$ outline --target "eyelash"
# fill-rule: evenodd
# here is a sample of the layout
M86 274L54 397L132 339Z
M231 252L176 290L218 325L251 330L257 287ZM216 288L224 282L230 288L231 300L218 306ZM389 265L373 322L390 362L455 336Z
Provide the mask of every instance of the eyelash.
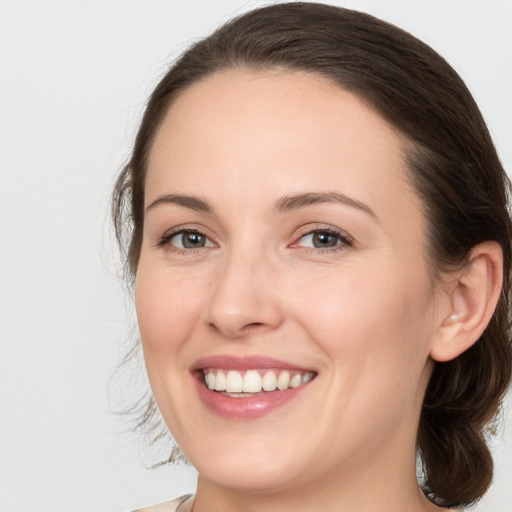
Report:
M197 229L191 228L182 228L177 230L169 232L162 236L161 240L157 244L158 247L166 247L170 250L177 253L184 254L200 250L214 246L213 242L211 242L210 238L201 231ZM210 244L200 247L192 248L180 247L174 246L171 242L174 238L186 234L196 234L204 238Z
M318 253L324 254L327 252L335 252L345 250L354 245L354 241L350 236L345 233L333 228L321 227L320 228L310 229L301 234L297 240L290 247L299 247L299 242L307 237L313 237L317 234L323 234L334 237L338 240L335 245L330 247L302 247L304 249Z
M161 247L167 246L169 250L178 253L184 254L215 246L208 236L198 229L190 228L181 228L181 229L164 234L156 246ZM321 228L311 229L301 234L289 247L300 248L299 242L307 237L313 237L317 234L323 234L337 238L336 245L329 247L301 247L305 250L324 254L327 252L335 252L344 250L354 245L354 240L346 234L338 230L331 228L323 227ZM205 238L209 245L193 248L177 247L170 242L177 236L186 234L196 234Z

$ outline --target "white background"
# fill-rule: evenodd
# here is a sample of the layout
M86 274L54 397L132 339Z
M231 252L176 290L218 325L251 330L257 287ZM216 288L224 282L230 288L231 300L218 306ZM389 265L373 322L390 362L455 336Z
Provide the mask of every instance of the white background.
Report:
M0 461L0 511L122 511L171 498L194 489L194 470L181 467L147 471L140 462L136 436L122 431L127 427L112 415L106 387L122 352L131 321L126 296L117 277L116 256L108 219L108 198L115 174L128 154L145 99L169 62L192 41L209 33L224 20L264 2L232 0L146 0L0 0ZM409 30L433 46L451 62L467 82L485 114L507 170L512 172L512 0L355 0L330 2L367 11ZM503 430L495 443L496 483L476 511L512 512L512 418L509 398Z

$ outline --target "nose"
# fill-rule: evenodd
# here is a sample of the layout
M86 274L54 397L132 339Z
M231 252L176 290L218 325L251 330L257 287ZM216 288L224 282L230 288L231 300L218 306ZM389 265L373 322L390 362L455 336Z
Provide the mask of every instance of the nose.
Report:
M232 339L242 338L250 333L270 331L279 327L283 320L278 288L276 286L277 275L262 255L242 255L232 254L219 267L211 283L210 293L205 310L205 320L209 327L225 337Z

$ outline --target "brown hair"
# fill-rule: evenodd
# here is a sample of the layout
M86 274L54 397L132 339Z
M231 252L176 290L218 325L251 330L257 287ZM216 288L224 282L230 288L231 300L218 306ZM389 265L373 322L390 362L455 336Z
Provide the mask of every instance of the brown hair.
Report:
M136 273L142 237L144 189L147 157L158 127L177 96L192 84L220 70L233 68L301 70L322 75L361 98L410 141L407 156L411 180L422 201L428 224L428 249L432 270L437 273L464 265L472 248L484 240L495 240L502 246L504 255L504 285L497 308L488 327L476 344L452 361L436 364L425 397L418 435L418 445L424 472L423 491L433 502L446 507L471 504L480 499L491 483L493 464L485 439L485 428L493 418L506 391L511 371L510 321L509 312L512 225L508 209L509 182L501 165L484 120L470 93L456 72L431 48L403 30L363 13L326 5L299 2L263 7L234 19L188 49L158 84L150 98L137 135L131 159L118 177L113 197L113 214L117 238L127 258L129 274L133 277ZM142 415L142 420L153 419L156 409L151 400Z

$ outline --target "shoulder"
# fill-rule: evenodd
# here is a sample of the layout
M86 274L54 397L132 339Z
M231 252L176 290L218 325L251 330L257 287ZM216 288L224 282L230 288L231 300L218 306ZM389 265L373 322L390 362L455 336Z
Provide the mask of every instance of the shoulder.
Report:
M191 499L193 495L188 494L174 500L162 503L147 507L141 508L131 512L177 512L179 506L183 504L184 506L186 502L192 504L193 500ZM188 508L180 509L180 512L187 512Z

